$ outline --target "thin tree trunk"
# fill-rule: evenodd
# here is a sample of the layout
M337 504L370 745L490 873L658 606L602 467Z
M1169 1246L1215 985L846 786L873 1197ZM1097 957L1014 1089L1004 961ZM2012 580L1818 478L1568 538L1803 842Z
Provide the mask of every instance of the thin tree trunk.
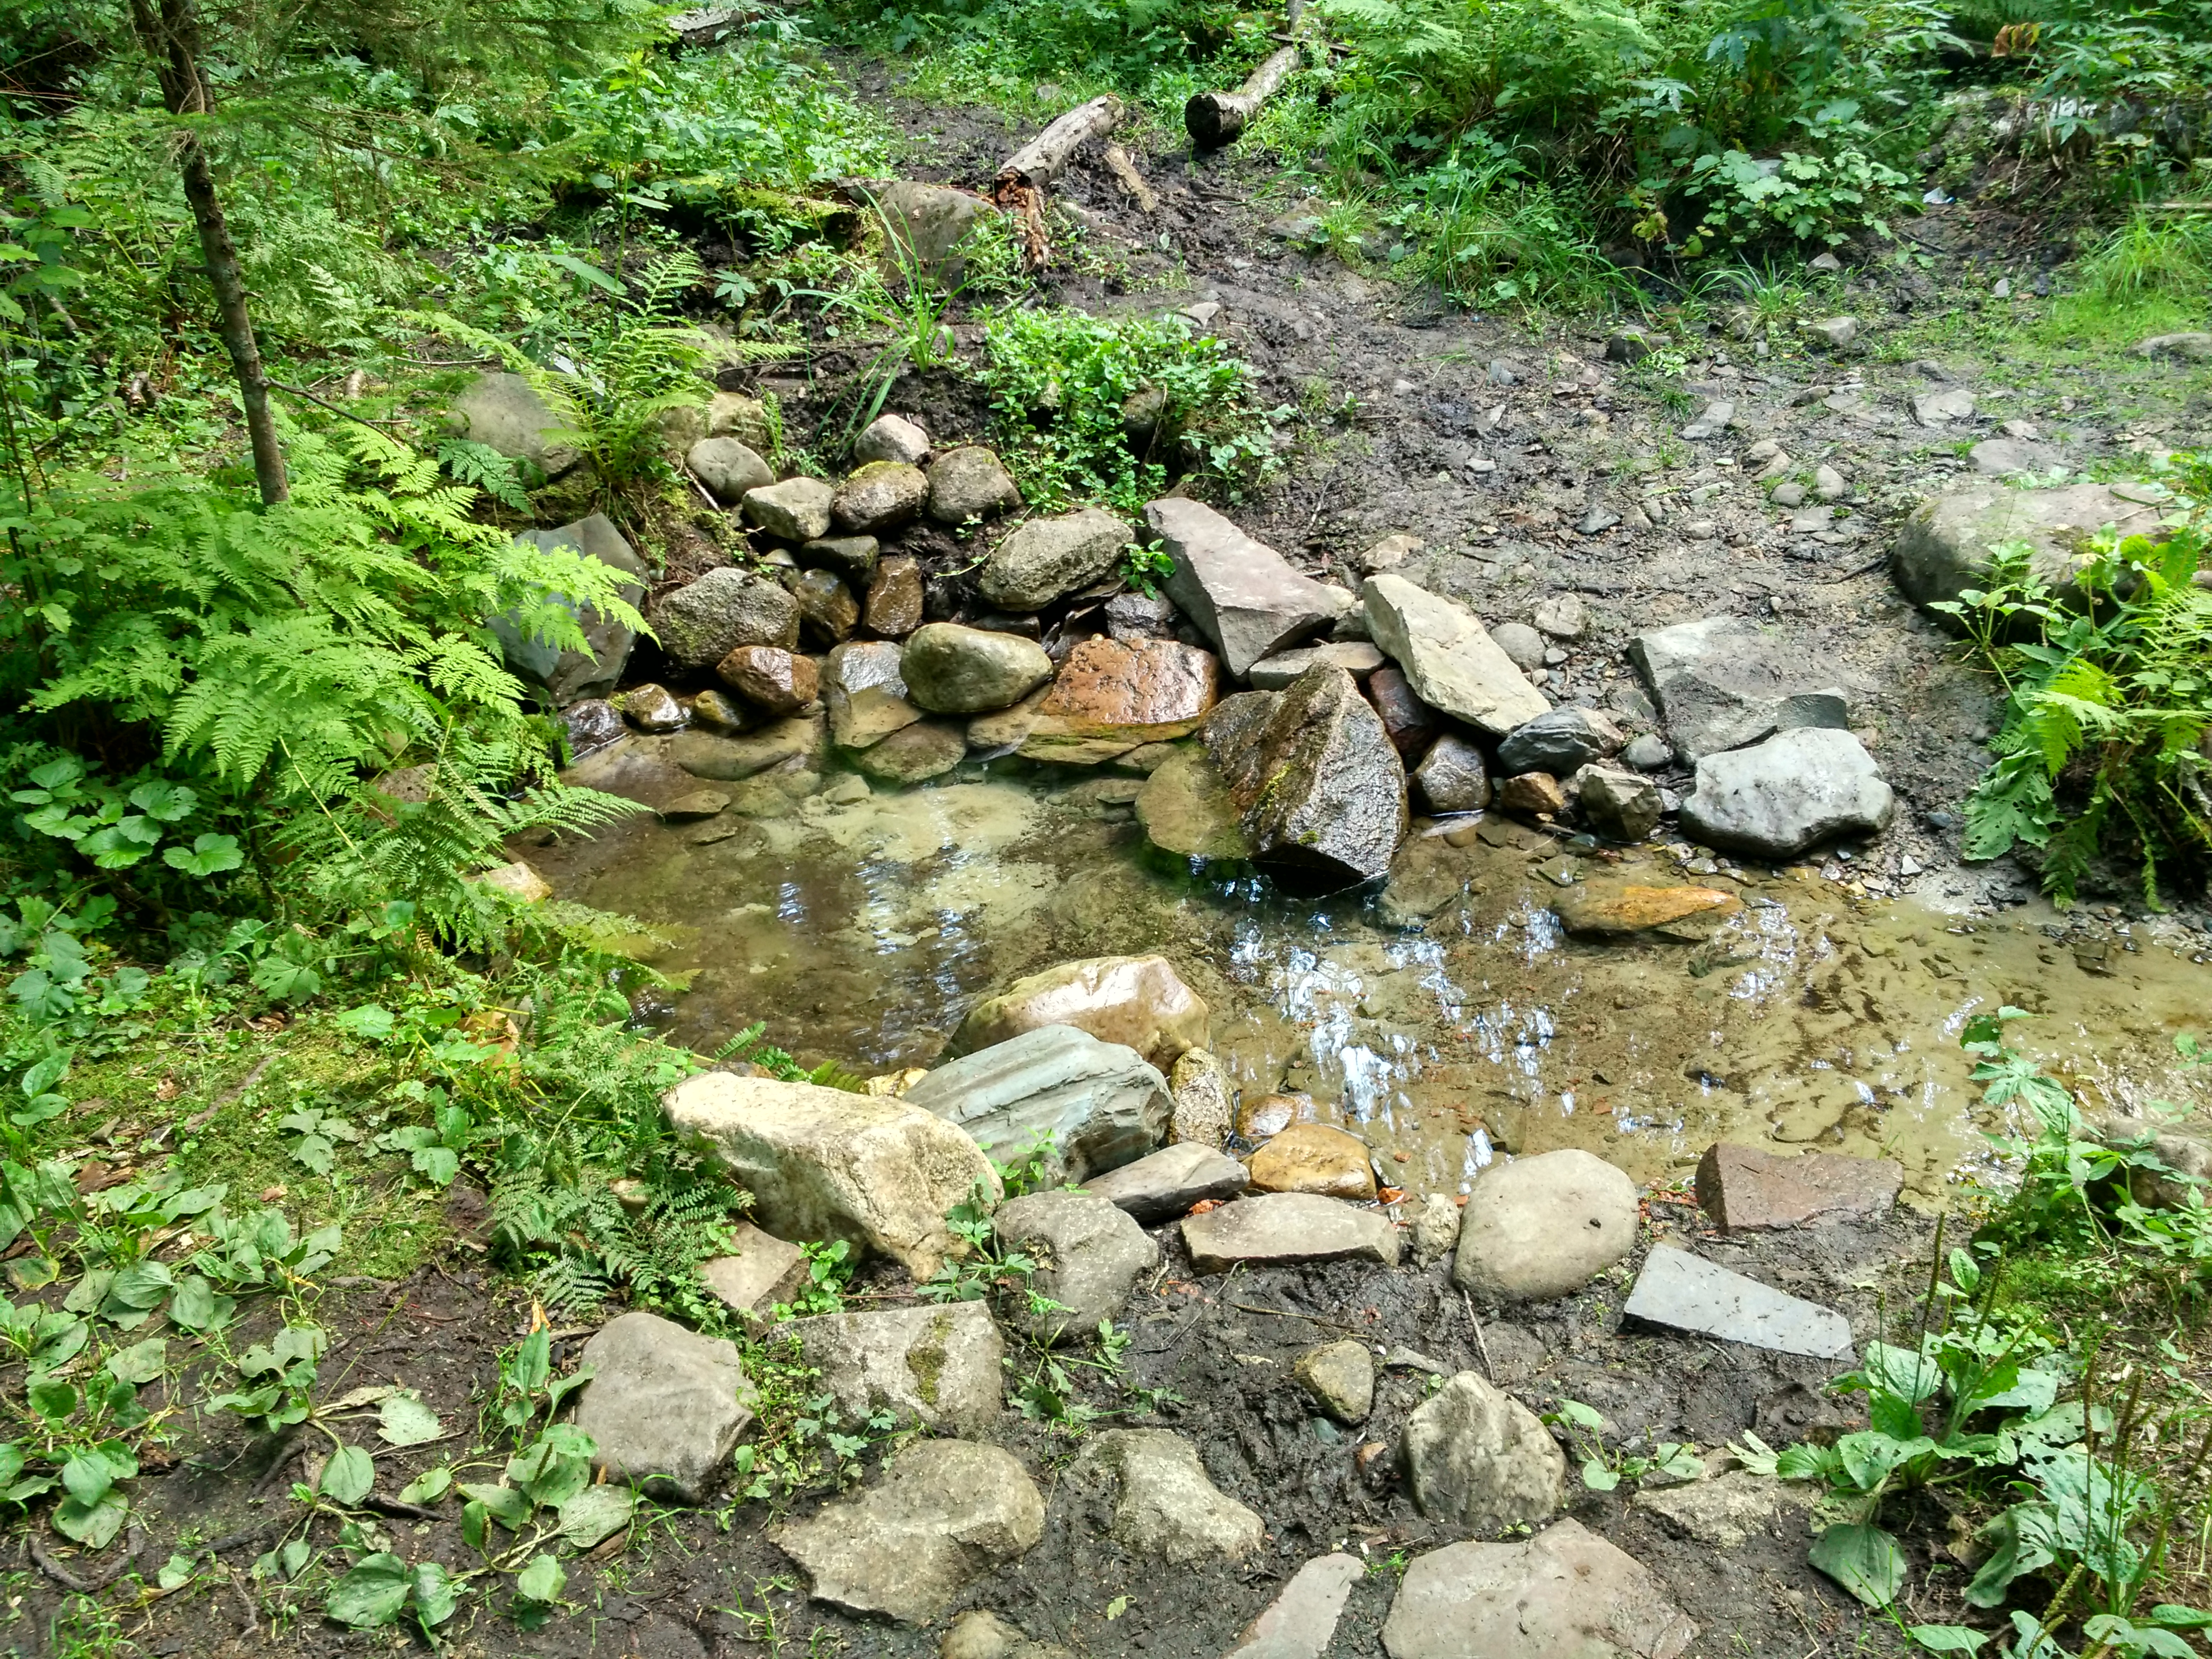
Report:
M1016 218L1028 270L1042 270L1048 261L1050 251L1043 224L1044 192L1081 144L1114 131L1126 113L1121 100L1109 93L1061 115L1034 139L1006 159L995 176L991 197L996 205Z
M1194 145L1201 150L1218 149L1234 143L1267 99L1273 94L1299 63L1301 53L1297 46L1285 46L1269 56L1236 92L1216 91L1196 94L1186 103L1185 126Z
M207 273L216 300L220 334L233 362L241 396L257 482L264 505L289 500L289 477L268 404L269 385L252 329L242 273L204 145L196 131L181 135L179 160L184 191L199 234ZM158 19L146 0L131 0L134 25L155 65L167 110L173 115L208 113L210 97L198 66L198 24L191 0L163 0Z

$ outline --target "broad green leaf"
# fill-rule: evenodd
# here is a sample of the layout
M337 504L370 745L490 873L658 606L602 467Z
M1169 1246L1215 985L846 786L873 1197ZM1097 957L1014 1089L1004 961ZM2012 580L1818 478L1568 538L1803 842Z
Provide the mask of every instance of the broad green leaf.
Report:
M118 1271L109 1287L106 1302L131 1309L148 1310L155 1306L175 1286L173 1273L164 1263L143 1260Z
M485 1511L510 1531L519 1531L527 1523L532 1505L529 1498L517 1487L503 1484L461 1483L459 1489L468 1500L483 1505Z
M1959 1626L1920 1625L1908 1627L1905 1632L1915 1643L1928 1651L1941 1653L1972 1653L1990 1640L1989 1633Z
M574 256L562 252L550 252L544 256L549 262L618 298L627 298L627 289L622 283L599 267Z
M597 1485L586 1487L558 1506L562 1536L571 1547L582 1551L592 1547L629 1524L635 1507L635 1494L627 1486Z
M52 1521L55 1529L91 1551L100 1550L112 1541L121 1528L127 1514L127 1502L120 1492L110 1490L94 1503L88 1503L74 1496L65 1498L53 1511Z
M1815 1540L1808 1554L1809 1562L1869 1607L1883 1607L1893 1602L1904 1582L1907 1562L1894 1538L1880 1527L1868 1524L1844 1524L1829 1527Z
M444 1567L433 1561L418 1564L413 1570L410 1583L413 1608L418 1620L426 1631L446 1623L457 1609L461 1586Z
M168 1305L167 1315L173 1324L196 1333L220 1331L234 1317L236 1304L233 1297L216 1292L207 1279L196 1273L186 1276L179 1284Z
M398 1496L401 1502L421 1505L434 1503L452 1489L453 1483L450 1466L440 1465L425 1471L403 1487Z
M1609 1492L1618 1487L1620 1477L1618 1473L1606 1466L1601 1459L1592 1458L1585 1461L1581 1471L1581 1478L1585 1486L1595 1491Z
M27 1398L33 1411L54 1424L61 1422L76 1413L81 1398L78 1389L70 1382L42 1376L31 1381L27 1387Z
M109 1356L106 1362L106 1370L118 1380L135 1385L142 1385L153 1381L164 1372L167 1360L167 1341L159 1337L148 1339Z
M439 1146L424 1148L415 1152L411 1160L413 1168L437 1185L442 1187L450 1185L460 1171L459 1155L448 1147Z
M534 1557L516 1577L515 1585L517 1594L527 1601L550 1604L558 1599L566 1583L566 1572L557 1559L550 1554L542 1553Z
M404 1564L389 1553L367 1556L343 1576L333 1588L324 1609L330 1619L355 1628L375 1628L393 1623L404 1607L412 1582Z
M444 1433L440 1419L413 1394L395 1394L384 1401L380 1409L380 1437L392 1444L403 1447L419 1444L439 1438Z
M166 1561L157 1574L157 1585L163 1591L173 1591L191 1581L195 1573L197 1557L188 1554L173 1553Z
M334 1452L324 1469L319 1484L320 1492L343 1506L356 1505L373 1490L375 1473L373 1457L359 1446L346 1445Z
M118 1473L98 1449L91 1449L72 1456L63 1467L60 1476L61 1483L70 1496L86 1505L95 1504L110 1492Z

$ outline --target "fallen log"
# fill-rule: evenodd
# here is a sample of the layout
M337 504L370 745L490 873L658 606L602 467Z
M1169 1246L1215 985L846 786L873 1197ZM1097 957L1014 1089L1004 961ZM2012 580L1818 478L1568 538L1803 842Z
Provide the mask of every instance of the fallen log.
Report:
M1201 93L1188 100L1184 113L1186 128L1194 146L1200 150L1218 149L1234 143L1267 99L1273 94L1300 62L1301 49L1293 46L1281 48L1264 59L1237 90Z
M991 200L1020 222L1025 262L1031 270L1042 269L1050 256L1042 219L1043 193L1082 144L1114 131L1122 121L1126 111L1121 100L1109 93L1061 115L1005 161L994 177Z

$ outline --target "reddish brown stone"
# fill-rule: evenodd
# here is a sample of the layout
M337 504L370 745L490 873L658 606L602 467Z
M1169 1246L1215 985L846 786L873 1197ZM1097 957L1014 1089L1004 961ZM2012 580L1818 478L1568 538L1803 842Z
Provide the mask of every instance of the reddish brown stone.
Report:
M1166 640L1120 641L1097 635L1078 642L1060 666L1018 753L1025 757L1072 763L1091 763L1109 759L1140 744L1181 738L1200 726L1217 702L1219 673L1217 659L1206 651Z
M1508 779L1497 789L1496 800L1506 811L1530 817L1557 815L1564 811L1566 803L1559 781L1548 773L1529 771Z
M1387 735L1401 757L1415 760L1423 753L1439 729L1435 714L1413 690L1403 672L1395 665L1385 665L1368 677L1364 688L1367 698L1381 715Z
M1878 1220L1891 1213L1902 1188L1904 1173L1899 1162L1818 1152L1788 1158L1724 1141L1711 1146L1696 1170L1696 1194L1700 1206L1728 1232L1773 1230L1850 1220Z
M1603 936L1625 935L1701 917L1716 921L1742 908L1735 896L1722 890L1691 885L1652 886L1601 881L1577 884L1547 901L1571 934Z
M811 659L773 646L747 646L731 652L716 665L716 676L749 702L775 714L791 714L815 702L818 693L818 669Z
M1237 1119L1237 1131L1248 1139L1267 1139L1279 1134L1294 1123L1313 1122L1318 1115L1312 1096L1302 1093L1269 1094L1240 1104Z
M865 618L867 630L884 639L902 638L921 626L924 615L926 589L921 566L914 557L891 555L883 558L867 590Z
M791 590L799 605L802 623L807 631L832 646L847 639L860 622L860 606L844 581L827 570L814 569L803 572L793 584Z

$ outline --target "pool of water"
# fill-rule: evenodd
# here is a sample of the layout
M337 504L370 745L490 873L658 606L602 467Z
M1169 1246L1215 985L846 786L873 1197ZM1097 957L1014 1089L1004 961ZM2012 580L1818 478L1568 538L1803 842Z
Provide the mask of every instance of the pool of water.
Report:
M2212 970L2138 936L2080 953L2045 931L2059 919L2037 906L1992 920L1850 896L1842 866L1737 871L1683 848L1577 854L1527 829L1497 823L1459 848L1432 833L1401 857L1412 888L1462 895L1424 920L1381 896L1292 899L1248 871L1197 870L1152 851L1107 781L985 777L833 805L820 794L792 803L787 815L670 827L643 815L591 839L526 851L562 896L640 918L663 936L647 959L690 984L672 1015L674 1036L707 1052L756 1020L794 1055L870 1073L935 1063L969 1003L1023 975L1073 957L1157 952L1168 956L1212 1008L1212 1048L1246 1095L1297 1090L1369 1139L1410 1191L1459 1191L1496 1155L1583 1146L1650 1182L1684 1174L1717 1138L1896 1158L1905 1165L1909 1199L1935 1206L1960 1174L1992 1164L1987 1134L2018 1127L1981 1103L1958 1038L1968 1017L2008 1002L2039 1016L2013 1026L2014 1039L2105 1110L2144 1115L2162 1101L2203 1119L2212 1106L2212 1080L2178 1065L2173 1035L2212 1027ZM1736 894L1743 907L1700 940L1570 939L1547 905L1566 881L1622 878L1654 885L1692 881Z

